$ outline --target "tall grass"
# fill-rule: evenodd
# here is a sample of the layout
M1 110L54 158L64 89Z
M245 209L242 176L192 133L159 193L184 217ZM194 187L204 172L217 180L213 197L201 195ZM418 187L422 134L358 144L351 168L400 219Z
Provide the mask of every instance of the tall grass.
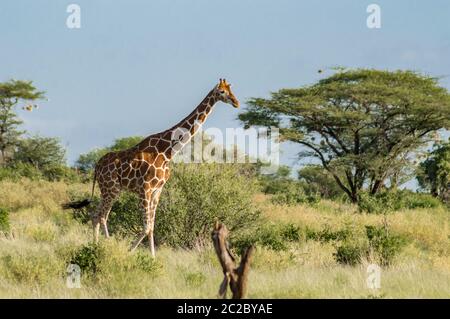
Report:
M59 204L68 199L68 192L78 189L84 193L91 186L80 184L69 186L63 183L55 183L21 180L17 182L0 181L0 205L9 211L10 231L0 234L0 298L215 298L223 275L212 247L187 250L158 246L156 262L149 259L148 249L144 246L133 253L128 252L129 241L116 238L102 239L100 245L102 252L95 261L98 267L95 272L83 271L80 289L69 289L66 285L66 268L80 249L89 245L92 236L90 226L81 224L72 218L71 213L59 210ZM346 227L352 229L353 236L364 236L364 225L379 225L387 221L392 231L407 237L411 240L391 266L382 268L381 279L381 289L374 291L366 287L366 276L367 259L355 266L339 265L334 258L335 244L331 241L324 241L302 238L287 244L287 249L278 251L262 246L258 247L251 268L249 280L249 298L448 298L450 294L450 214L446 208L405 210L387 216L360 214L354 206L328 201L324 201L312 207L308 205L286 206L275 205L265 196L259 194L255 200L262 210L265 217L273 223L292 223L302 230L321 231L326 227L336 232Z

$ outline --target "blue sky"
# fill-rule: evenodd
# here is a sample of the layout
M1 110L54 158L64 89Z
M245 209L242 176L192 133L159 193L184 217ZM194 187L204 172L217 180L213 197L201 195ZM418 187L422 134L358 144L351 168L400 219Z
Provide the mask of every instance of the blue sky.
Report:
M82 153L111 143L114 138L132 135L148 135L168 128L190 112L216 83L221 76L232 82L236 96L243 102L251 97L264 96L283 87L294 87L313 83L331 72L327 68L338 65L349 67L369 67L385 69L411 69L435 76L442 76L441 84L450 89L450 0L423 1L411 0L360 1L236 0L223 1L209 0L132 0L122 1L2 0L0 7L0 82L12 78L33 80L38 88L46 91L49 101L43 101L36 112L19 111L25 121L24 128L33 133L59 137L67 149L70 164ZM239 111L222 104L217 106L204 127L240 127L236 118ZM366 27L367 5L377 3L381 8L381 29L370 29ZM71 2L81 6L81 29L66 28L67 7ZM298 147L285 144L281 162L289 164L293 163ZM317 69L325 69L324 74L318 74Z

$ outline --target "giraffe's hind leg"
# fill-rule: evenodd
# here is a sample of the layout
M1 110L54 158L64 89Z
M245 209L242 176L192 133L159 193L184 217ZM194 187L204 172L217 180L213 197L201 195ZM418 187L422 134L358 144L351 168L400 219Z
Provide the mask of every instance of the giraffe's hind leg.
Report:
M107 219L113 203L116 196L105 196L104 198L103 196L96 212L93 216L92 219L94 235L94 243L98 243L100 226L102 227L103 234L107 237L109 237L109 233L107 227Z

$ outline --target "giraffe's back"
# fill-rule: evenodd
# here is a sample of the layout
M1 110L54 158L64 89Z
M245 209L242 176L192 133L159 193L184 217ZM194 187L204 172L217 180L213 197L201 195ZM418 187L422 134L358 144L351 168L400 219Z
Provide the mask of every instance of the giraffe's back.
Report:
M127 189L136 192L140 192L144 190L159 188L163 185L169 176L168 167L168 162L164 155L152 150L147 150L143 151L137 147L122 151L111 152L103 156L98 162L96 168L98 172L98 180L101 189L108 189L116 185L121 188Z

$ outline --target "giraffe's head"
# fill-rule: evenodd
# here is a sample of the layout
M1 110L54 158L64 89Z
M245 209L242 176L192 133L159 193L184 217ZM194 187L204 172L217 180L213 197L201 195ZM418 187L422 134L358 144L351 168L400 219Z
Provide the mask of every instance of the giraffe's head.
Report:
M240 103L234 95L231 90L231 84L227 83L225 79L220 79L219 83L216 87L215 90L219 100L223 102L231 105L236 108L239 108Z

